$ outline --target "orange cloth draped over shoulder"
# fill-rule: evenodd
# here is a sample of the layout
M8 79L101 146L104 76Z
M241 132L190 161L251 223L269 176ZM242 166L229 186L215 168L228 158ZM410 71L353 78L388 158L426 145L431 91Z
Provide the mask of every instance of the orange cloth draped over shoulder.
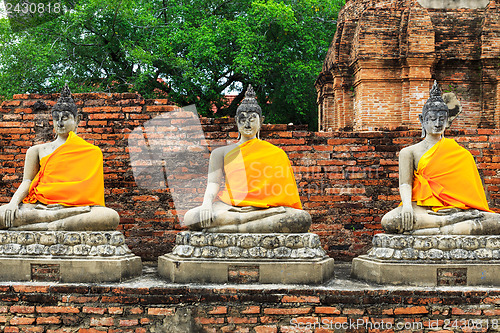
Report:
M421 158L418 164L418 167L414 174L412 194L412 200L417 202L418 206L427 206L432 207L435 211L446 208L475 209L491 212L488 205L482 184L474 159L469 151L459 145L452 139L443 138L427 151Z
M104 189L103 166L103 159L101 150L97 147L87 142L79 137L71 131L66 142L49 155L44 157L40 161L40 169L31 183L28 196L22 201L25 203L33 203L40 202L44 204L60 204L66 206L78 206L97 205L104 206Z
M298 209L302 209L297 187L292 168L287 155L283 150L265 141L255 138L240 145L226 154L224 158L225 187L219 195L220 200L232 206L250 206L262 208L285 206Z

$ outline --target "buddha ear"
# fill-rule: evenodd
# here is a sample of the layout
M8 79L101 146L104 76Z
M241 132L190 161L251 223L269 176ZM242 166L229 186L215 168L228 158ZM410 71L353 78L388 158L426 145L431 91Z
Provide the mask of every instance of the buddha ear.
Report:
M422 114L419 114L418 117L421 124L422 129L421 138L424 138L426 135L426 133L424 125L424 120Z
M263 122L264 124L265 118L264 116L260 116L260 123L262 126Z

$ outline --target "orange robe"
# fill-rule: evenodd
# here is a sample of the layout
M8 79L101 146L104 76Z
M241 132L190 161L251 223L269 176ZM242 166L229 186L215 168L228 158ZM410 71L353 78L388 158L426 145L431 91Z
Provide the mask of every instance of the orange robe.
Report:
M220 200L232 206L250 206L262 208L285 206L302 209L297 187L289 159L283 150L267 142L259 139L252 139L240 145L227 153L224 159L225 187L219 195Z
M417 202L418 206L427 206L432 207L435 211L446 208L475 209L491 212L488 205L480 177L473 157L466 149L460 146L452 139L443 138L424 154L419 161L417 170L414 173L412 193L412 200Z
M104 192L103 161L102 152L98 147L91 144L82 139L71 131L66 142L49 155L44 157L40 161L40 169L31 183L28 196L22 201L25 203L33 203L40 202L44 204L60 204L66 206L78 206L97 205L104 206Z

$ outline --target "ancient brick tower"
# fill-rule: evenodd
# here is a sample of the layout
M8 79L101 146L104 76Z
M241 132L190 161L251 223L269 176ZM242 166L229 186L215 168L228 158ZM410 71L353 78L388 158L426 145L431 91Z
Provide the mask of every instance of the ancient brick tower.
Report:
M453 128L500 128L500 0L349 0L339 14L337 30L324 64L322 72L316 81L319 109L319 129L324 131L341 129L370 130L402 127L419 128L418 116L434 79L438 81L444 91L453 91L462 103L463 111L454 124Z

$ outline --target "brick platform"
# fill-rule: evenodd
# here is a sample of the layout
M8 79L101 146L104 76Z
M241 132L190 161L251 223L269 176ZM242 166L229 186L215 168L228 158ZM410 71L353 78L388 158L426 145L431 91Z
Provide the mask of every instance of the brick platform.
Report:
M275 233L217 233L189 232L177 233L176 245L171 253L158 257L158 272L160 276L170 282L179 283L199 283L210 284L214 283L223 284L228 283L285 284L322 284L334 277L334 260L326 256L317 234L311 233L297 233L293 234Z
M448 260L435 262L413 261L399 261L381 260L363 255L353 259L352 263L353 267L353 276L364 280L381 284L398 285L429 286L465 286L488 285L500 285L500 261L496 260L492 260L480 262L476 261L455 261Z
M267 259L257 260L249 260L235 259L231 260L205 259L188 259L170 254L158 257L158 267L160 276L171 282L180 283L193 282L207 284L245 283L266 284L274 284L278 283L289 284L320 284L325 282L334 276L334 260L331 258L325 258L310 260L271 260Z
M338 278L323 286L271 285L267 287L246 285L203 286L192 284L183 285L169 284L157 278L155 269L147 268L143 278L127 283L96 286L83 284L0 283L0 332L42 332L53 333L76 332L80 333L117 332L145 333L150 332L204 332L313 332L317 333L336 332L450 332L491 331L499 327L500 305L500 289L488 287L439 287L430 289L418 287L401 288L366 284L348 278L349 265L338 265Z
M1 230L0 235L0 281L44 281L67 282L118 282L139 276L142 271L141 259L131 253L130 249L125 244L125 237L118 231L87 232L47 231L9 231Z
M372 249L366 254L353 259L352 264L353 268L352 275L361 279L382 284L429 286L452 285L456 286L489 285L500 285L500 236L494 235L436 235L418 236L380 233L374 236Z

